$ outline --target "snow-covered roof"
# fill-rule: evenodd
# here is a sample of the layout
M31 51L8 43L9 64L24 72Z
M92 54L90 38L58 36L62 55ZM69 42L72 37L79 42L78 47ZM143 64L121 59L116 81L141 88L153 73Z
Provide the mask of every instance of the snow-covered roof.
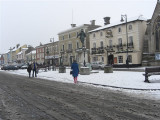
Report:
M103 26L93 30L89 31L89 33L101 30L115 26L119 25L124 24L126 23L125 20L122 22L119 20L119 21L114 23ZM131 22L135 21L139 21L137 20L142 21L147 21L147 19L141 16L137 16L139 17L128 18L127 23Z
M36 50L34 50L32 51L25 55L27 55L36 54Z
M18 55L22 54L22 50L21 52L17 53L17 55Z
M22 48L23 50L27 50L29 48Z
M58 33L58 35L60 34L64 34L62 33L73 31L78 30L84 27L89 26L89 24L82 24L82 25L74 27L71 28Z

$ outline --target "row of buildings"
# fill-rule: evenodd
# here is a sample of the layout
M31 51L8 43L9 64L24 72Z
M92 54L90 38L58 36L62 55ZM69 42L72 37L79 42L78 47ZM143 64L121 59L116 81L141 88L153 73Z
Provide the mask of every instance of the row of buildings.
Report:
M99 61L103 62L106 64L112 64L115 66L125 66L127 63L131 66L149 66L160 65L160 2L158 1L151 19L147 20L140 16L132 18L127 18L127 14L121 17L126 19L121 23L119 19L117 23L110 24L110 18L105 16L104 21L104 26L100 26L95 24L95 20L92 20L90 24L85 24L78 26L75 24L71 24L71 28L58 33L59 40L55 42L51 38L51 42L46 44L41 44L34 48L30 46L25 45L16 49L16 50L10 48L9 52L2 55L1 54L0 61L1 64L5 64L15 62L20 62L18 63L26 62L35 61L39 64L48 64L52 65L54 64L59 65L60 60L62 60L64 65L69 66L75 58L81 64L84 60L84 53L85 55L85 61L89 63ZM82 44L77 36L82 28L86 34L85 44L86 48L85 53L82 48Z

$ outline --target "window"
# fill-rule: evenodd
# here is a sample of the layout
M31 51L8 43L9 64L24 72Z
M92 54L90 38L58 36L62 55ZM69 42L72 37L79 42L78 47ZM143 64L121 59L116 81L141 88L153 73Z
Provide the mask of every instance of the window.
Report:
M63 35L62 40L64 40L64 36Z
M93 62L94 62L98 61L98 57L93 57L92 63Z
M122 32L121 28L119 26L118 31L119 33Z
M62 47L62 51L64 51L64 44Z
M100 47L103 47L103 41L100 42Z
M93 37L95 37L95 33L94 32Z
M58 48L56 44L55 49L55 51L59 51L56 49Z
M112 48L112 40L109 40L109 47Z
M103 32L100 32L100 36L103 36Z
M129 40L128 46L133 46L133 36L131 36L130 35Z
M118 56L118 63L123 63L123 56Z
M132 63L132 55L128 55L128 62L131 63Z
M122 47L122 38L120 38L119 37L118 42L119 47Z
M71 37L70 33L68 37L71 38Z
M100 58L102 59L102 62L104 62L104 57Z
M68 44L68 49L71 50L72 48L72 44Z
M79 42L77 42L77 50L79 47Z
M96 43L93 43L93 48L96 48Z
M132 30L132 25L129 25L129 30Z

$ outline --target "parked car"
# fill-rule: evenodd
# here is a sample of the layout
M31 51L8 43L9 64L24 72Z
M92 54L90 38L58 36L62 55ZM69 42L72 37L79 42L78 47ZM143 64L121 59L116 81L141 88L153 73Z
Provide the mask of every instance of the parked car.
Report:
M92 62L91 65L92 69L104 69L105 65L103 62L102 62L96 61L98 62Z
M18 70L18 67L14 65L5 65L5 67L4 65L2 69L5 70Z
M22 66L21 69L27 69L28 65L26 64Z
M21 69L21 67L25 64L23 63L19 64L17 64L15 65L19 68L17 69Z

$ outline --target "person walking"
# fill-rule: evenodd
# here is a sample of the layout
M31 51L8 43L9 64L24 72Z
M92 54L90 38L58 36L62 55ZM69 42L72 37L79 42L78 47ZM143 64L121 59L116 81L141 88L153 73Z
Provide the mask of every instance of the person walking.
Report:
M32 77L34 77L34 73L36 78L37 76L37 66L35 62L33 62L32 67L33 72Z
M77 83L77 79L79 72L79 68L77 63L76 60L74 60L71 66L72 71L72 75L74 78L74 83Z
M30 76L32 68L31 64L29 64L27 68L27 72L29 73L29 79L30 77Z

